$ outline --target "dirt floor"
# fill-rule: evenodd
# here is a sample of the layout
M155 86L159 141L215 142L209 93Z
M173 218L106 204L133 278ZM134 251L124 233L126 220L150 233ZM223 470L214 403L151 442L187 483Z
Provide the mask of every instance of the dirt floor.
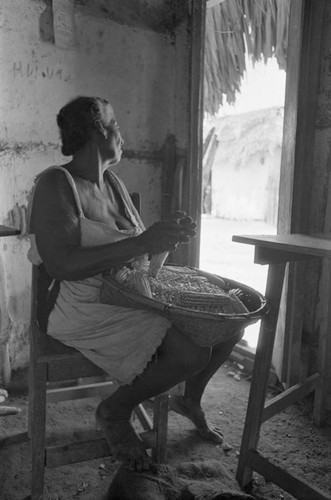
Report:
M208 386L203 403L210 420L222 428L227 446L217 445L202 440L196 432L189 421L171 411L169 417L168 463L174 465L186 462L206 462L216 460L222 465L230 481L235 485L235 475L250 383L249 378L236 363L228 361L217 373ZM275 462L320 488L329 494L331 500L331 419L323 429L312 426L311 401L308 399L287 409L264 424L262 429L259 450ZM22 500L29 495L31 464L29 443L24 437L27 427L28 402L27 383L27 372L15 374L9 390L9 397L3 404L20 407L22 411L19 414L0 418L0 499L5 500ZM44 500L101 500L120 465L111 458L107 458L46 470ZM48 432L53 440L61 435L79 437L82 432L90 427L95 427L94 414L97 401L91 398L77 402L65 402L48 405ZM282 499L286 500L294 498L256 474L251 493L256 499ZM275 394L276 388L269 388L269 396Z

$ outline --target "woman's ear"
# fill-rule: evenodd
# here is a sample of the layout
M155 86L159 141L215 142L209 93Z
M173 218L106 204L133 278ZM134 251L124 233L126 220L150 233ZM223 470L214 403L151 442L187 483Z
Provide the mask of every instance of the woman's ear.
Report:
M95 122L95 126L98 131L105 137L103 138L107 138L108 135L106 130L100 119L97 119Z

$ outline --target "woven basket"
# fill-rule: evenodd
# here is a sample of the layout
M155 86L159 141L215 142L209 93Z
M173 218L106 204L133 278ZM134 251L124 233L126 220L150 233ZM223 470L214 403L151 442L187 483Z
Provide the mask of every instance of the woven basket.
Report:
M207 278L211 283L218 284L221 277L228 290L238 288L242 291L240 299L249 312L228 314L198 311L165 303L142 295L120 284L110 275L105 276L101 294L101 302L126 307L138 309L149 309L169 319L173 325L187 335L196 343L202 346L214 346L235 336L246 327L260 320L267 313L267 306L265 298L257 291L239 282L190 267L170 266L163 267L179 272L196 274Z

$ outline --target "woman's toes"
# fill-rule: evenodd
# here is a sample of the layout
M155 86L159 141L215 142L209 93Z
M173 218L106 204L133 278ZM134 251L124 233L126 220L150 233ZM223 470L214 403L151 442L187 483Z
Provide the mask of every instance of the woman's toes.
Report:
M182 415L186 417L192 421L196 427L200 435L205 439L211 440L220 444L223 442L223 434L220 428L213 426L207 422L205 414L203 410L200 406L190 404L181 396L175 396L170 398L170 408Z
M210 426L208 426L203 428L201 427L197 427L197 429L199 433L202 437L206 439L211 440L219 444L223 444L223 436L222 432L218 429Z

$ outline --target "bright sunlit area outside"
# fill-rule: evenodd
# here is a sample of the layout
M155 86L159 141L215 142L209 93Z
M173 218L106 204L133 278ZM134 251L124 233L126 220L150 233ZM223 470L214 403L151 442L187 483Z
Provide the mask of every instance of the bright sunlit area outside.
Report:
M243 283L264 294L268 267L254 264L254 246L232 242L232 235L265 234L277 234L278 195L282 141L286 72L280 69L275 59L269 59L267 64L260 62L253 65L247 60L245 75L234 104L223 104L217 116L206 117L204 121L204 142L209 145L204 150L203 167L202 217L201 223L200 269ZM259 329L259 322L246 328L244 337L249 347L256 348Z

